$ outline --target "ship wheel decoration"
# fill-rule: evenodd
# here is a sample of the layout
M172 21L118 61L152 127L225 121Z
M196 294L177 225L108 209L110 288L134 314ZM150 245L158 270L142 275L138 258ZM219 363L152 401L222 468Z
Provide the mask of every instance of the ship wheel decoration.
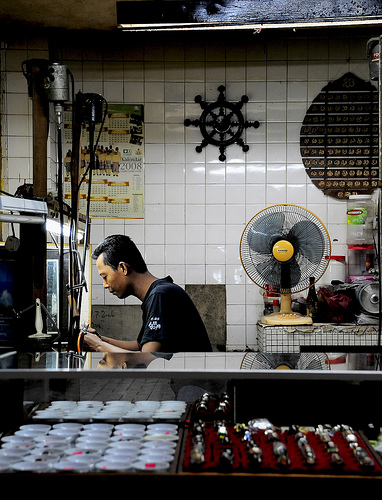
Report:
M203 138L202 142L195 149L199 154L209 144L217 146L220 152L219 159L222 162L226 160L225 150L230 145L235 143L239 145L245 153L249 150L249 146L245 144L241 136L245 128L251 127L258 128L261 124L257 121L245 121L241 109L243 105L248 102L248 97L244 94L238 103L234 104L227 101L225 95L225 86L218 86L219 95L216 102L208 104L198 94L194 100L199 104L203 111L199 119L195 120L186 119L183 125L199 127Z

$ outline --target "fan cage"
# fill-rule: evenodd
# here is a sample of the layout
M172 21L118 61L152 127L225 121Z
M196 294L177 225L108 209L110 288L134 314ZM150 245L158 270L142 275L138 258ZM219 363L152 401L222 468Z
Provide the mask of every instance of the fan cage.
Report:
M329 359L326 353L300 353L296 354L276 353L248 352L243 357L240 368L243 370L273 370L280 369L303 370L330 370L330 364Z
M287 204L280 204L278 205L273 205L263 209L253 216L247 224L242 234L240 245L240 258L244 269L249 278L257 285L261 288L272 291L276 293L295 293L300 292L310 287L310 278L313 277L315 283L320 279L325 272L329 264L331 252L330 238L327 230L323 223L314 213L307 209L297 205ZM274 274L271 280L264 277L258 270L258 266L264 264L273 257L271 253L266 254L255 251L251 249L248 243L248 235L254 224L262 218L274 214L282 214L285 216L281 233L286 236L294 224L298 222L307 221L314 223L321 235L323 245L321 258L318 264L313 263L301 254L295 256L296 261L301 271L301 276L297 282L286 289L281 286L281 276Z

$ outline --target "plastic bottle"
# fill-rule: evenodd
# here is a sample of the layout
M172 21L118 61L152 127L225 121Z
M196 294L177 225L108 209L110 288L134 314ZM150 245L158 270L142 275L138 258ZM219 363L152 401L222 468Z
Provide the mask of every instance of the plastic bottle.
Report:
M372 227L374 215L374 206L370 195L350 195L347 204L347 244L350 246L366 246L373 245L373 240Z

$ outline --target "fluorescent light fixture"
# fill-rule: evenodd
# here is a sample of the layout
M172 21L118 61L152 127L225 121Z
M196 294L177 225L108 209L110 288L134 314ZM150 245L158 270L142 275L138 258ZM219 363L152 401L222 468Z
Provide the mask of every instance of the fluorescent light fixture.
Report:
M53 219L48 218L46 221L46 227L47 231L53 234L57 235L61 235L61 224L57 221ZM62 233L65 237L69 238L70 236L70 229L69 225L65 224L62 227ZM80 230L78 230L78 235L77 237L78 241L82 241L84 237L84 231Z
M332 20L318 21L269 23L259 24L254 24L250 23L246 24L214 23L207 23L193 24L189 23L169 24L164 23L152 24L119 24L118 27L123 31L137 32L142 31L175 31L218 30L251 30L255 33L259 33L265 29L289 29L337 27L337 28L346 27L357 27L378 26L382 26L382 19L372 19L346 20L334 19Z
M45 217L47 213L47 203L41 201L9 196L5 195L0 195L0 211L6 211L12 213L0 213L0 222L13 223L43 224L45 221Z
M35 214L47 214L47 204L46 202L30 199L23 198L4 195L0 195L0 210L14 211L21 212L29 212Z
M45 221L45 217L43 216L24 215L20 214L8 214L0 213L0 222L9 223L35 224L43 224Z
M257 32L261 31L261 25L249 23L247 24L218 23L202 23L198 24L184 23L176 23L172 24L162 23L156 24L120 24L119 27L124 31L164 31L209 30L243 30L245 29Z

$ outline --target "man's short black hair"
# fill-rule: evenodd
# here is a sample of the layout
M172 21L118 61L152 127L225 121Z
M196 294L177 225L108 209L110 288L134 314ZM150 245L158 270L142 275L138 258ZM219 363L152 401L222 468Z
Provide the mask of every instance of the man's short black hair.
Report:
M97 246L93 252L92 257L96 259L102 254L103 256L103 263L111 267L112 269L117 270L119 263L124 262L133 268L136 272L143 273L147 271L147 266L139 250L129 236L123 235L112 235L107 237Z

